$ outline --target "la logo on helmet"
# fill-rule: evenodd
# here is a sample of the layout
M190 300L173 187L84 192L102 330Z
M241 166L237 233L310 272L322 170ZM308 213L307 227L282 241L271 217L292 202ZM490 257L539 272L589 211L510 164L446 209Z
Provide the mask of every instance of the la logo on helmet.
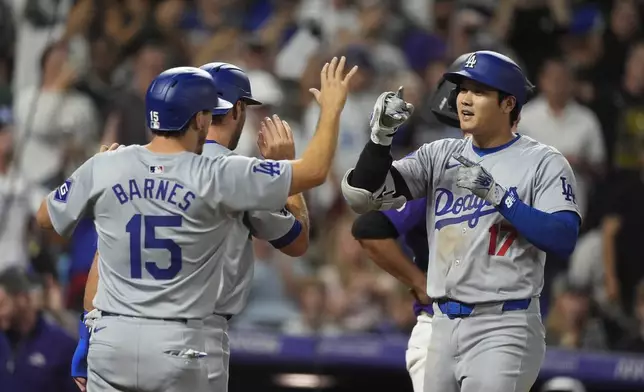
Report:
M477 62L476 55L476 53L474 53L468 57L463 66L465 67L463 68L474 68Z

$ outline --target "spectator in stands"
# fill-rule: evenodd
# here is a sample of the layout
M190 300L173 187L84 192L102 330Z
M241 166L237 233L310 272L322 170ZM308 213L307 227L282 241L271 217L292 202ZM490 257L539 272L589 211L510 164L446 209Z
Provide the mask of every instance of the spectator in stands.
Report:
M563 59L559 58L549 58L544 63L540 72L538 85L542 93L528 104L522 112L519 127L520 132L532 137L538 141L554 147L564 155L573 168L577 182L576 200L581 212L585 215L587 205L588 195L593 184L594 176L602 171L605 160L605 151L600 124L595 114L589 109L581 105L574 100L573 95L575 84L574 75Z
M77 388L69 374L69 368L76 344L75 340L60 328L46 320L32 295L32 288L26 275L18 269L10 269L0 274L0 325L9 328L0 333L0 383L3 391L40 392L76 392Z
M321 268L319 273L320 279L324 282L329 298L329 315L345 330L351 332L364 332L374 330L384 315L384 299L391 291L395 282L388 276L377 271L367 259L360 246L351 234L352 216L341 216L333 229L328 231L332 237L328 248L327 261Z
M64 43L57 43L48 47L44 52L41 59L42 80L39 86L26 88L18 91L15 98L15 143L22 146L16 155L18 162L17 168L25 180L52 189L60 184L69 173L68 166L74 168L94 152L98 136L98 114L90 98L73 89L78 76L76 68L70 61L68 46Z
M337 152L330 178L323 186L317 188L311 192L313 208L319 207L323 210L330 208L337 201L341 199L339 185L344 175L356 162L362 149L369 139L369 114L373 108L373 104L380 93L374 84L377 79L378 74L374 65L371 52L364 46L350 46L344 52L347 63L346 67L359 66L360 70L351 81L350 90L345 107L340 117L340 129ZM313 100L303 114L303 128L306 140L310 140L316 128L319 105Z
M45 189L30 184L24 177L19 176L12 164L14 148L12 133L12 112L10 107L0 105L0 250L0 271L13 266L18 266L25 269L29 268L28 235L30 228L30 222L46 193Z
M377 327L376 330L381 333L400 334L407 336L411 334L412 330L416 324L416 316L414 315L413 308L414 297L412 296L407 288L398 285L385 300L387 318L386 316Z
M626 61L631 46L637 37L640 30L640 6L633 0L618 0L611 2L613 3L608 20L608 27L605 31L603 37L603 55L599 64L599 73L604 83L618 83L624 73L624 69L623 65Z
M285 333L291 335L316 335L327 336L340 334L342 331L330 320L326 311L328 296L324 284L319 280L315 278L303 278L299 285L299 296L298 300L299 306L299 317L289 320L284 329Z
M547 318L546 325L546 341L548 345L574 349L598 350L607 349L605 330L599 320L593 316L591 309L591 303L587 288L578 287L571 283L565 275L560 275L553 286L553 306Z
M256 258L252 283L252 289L249 295L247 304L243 312L232 320L234 327L246 329L266 329L278 332L291 320L297 317L297 308L294 300L297 296L298 274L295 269L298 264L290 260L285 260L277 254L268 242L255 239L253 243Z
M600 86L597 99L593 104L593 109L597 114L604 130L604 137L610 164L615 168L621 170L634 170L639 171L640 163L638 140L644 137L644 128L639 120L644 113L644 56L644 41L638 41L629 48L627 59L624 68L624 74L621 80L621 85L617 86L611 84Z
M625 335L616 347L618 350L631 352L644 353L644 280L640 281L635 290L635 303L634 314L636 322L636 326L634 333Z
M115 143L127 145L134 144L146 145L150 136L142 116L145 115L145 106L144 97L150 82L168 66L167 51L163 44L154 41L145 43L133 57L133 72L132 79L121 92L117 93L114 99L114 106L107 118L101 144L108 145Z
M630 314L634 308L634 289L644 276L644 266L641 256L642 233L644 233L644 206L641 195L644 194L644 181L642 175L642 169L638 170L624 171L611 177L611 181L607 185L606 189L610 190L604 202L605 213L602 223L603 240L602 247L604 251L603 256L605 275L606 294L610 302L615 306L619 306L626 313ZM640 167L644 168L644 133L641 139L634 139L635 146L639 148Z

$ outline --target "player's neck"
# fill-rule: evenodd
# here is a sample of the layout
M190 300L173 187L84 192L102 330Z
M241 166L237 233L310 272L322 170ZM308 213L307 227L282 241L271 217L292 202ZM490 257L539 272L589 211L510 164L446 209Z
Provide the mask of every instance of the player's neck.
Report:
M165 154L180 153L178 152L192 151L192 149L188 147L185 138L168 138L159 136L155 136L150 143L145 146L148 150L155 153Z
M215 126L211 126L208 132L207 137L208 140L212 140L221 145L229 148L232 136L231 134L221 127Z
M511 129L509 129L501 133L489 134L484 134L472 135L472 141L475 146L481 148L493 148L501 146L511 141L515 136Z

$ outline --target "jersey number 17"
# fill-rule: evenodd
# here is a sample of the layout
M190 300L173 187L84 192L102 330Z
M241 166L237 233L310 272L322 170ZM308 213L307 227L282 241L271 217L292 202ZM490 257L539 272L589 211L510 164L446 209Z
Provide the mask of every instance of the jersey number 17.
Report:
M181 271L182 265L182 251L179 245L171 239L157 238L155 231L157 227L180 227L182 224L182 217L178 215L150 216L144 216L140 214L135 214L126 225L126 232L130 234L130 258L131 278L136 279L142 279L143 276L142 271L144 265L147 272L156 280L169 280L174 278ZM142 249L166 249L170 254L170 265L166 268L160 268L155 261L142 261ZM143 228L144 238L142 243L141 234Z
M489 228L490 238L488 251L488 255L505 256L510 247L517 237L518 233L514 227L506 225L496 224Z

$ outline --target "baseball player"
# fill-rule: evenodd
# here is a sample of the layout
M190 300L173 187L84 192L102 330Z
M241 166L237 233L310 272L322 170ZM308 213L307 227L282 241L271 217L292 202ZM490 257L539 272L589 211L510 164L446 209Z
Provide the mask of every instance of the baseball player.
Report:
M428 263L428 248L426 222L426 200L423 198L407 202L402 208L383 211L371 211L358 217L353 225L352 231L354 236L376 264L407 286L416 298L413 309L417 319L409 340L406 355L406 364L415 392L422 392L425 372L425 363L431 335L433 311L430 300L426 294L426 274ZM455 85L443 78L431 99L431 110L440 122L456 128L460 127L457 111L446 103ZM399 236L403 236L405 244L413 253L413 263L405 254L396 241ZM459 57L449 69L460 69L461 64L467 58L467 54Z
M397 93L383 93L373 109L371 140L365 147L356 166L345 175L342 185L344 197L356 212L400 207L405 201L426 197L429 256L427 293L433 300L432 334L426 360L424 391L528 391L536 379L545 351L544 327L541 320L538 297L542 289L545 258L547 251L566 258L574 250L581 218L575 199L575 179L569 164L557 150L511 131L528 96L526 77L515 62L497 52L479 51L470 55L458 71L445 73L444 78L458 85L451 97L452 106L457 108L462 131L472 135L464 139L446 139L423 145L414 153L393 163L389 153L392 136L413 110Z
M308 247L308 232L309 222L307 209L302 193L288 197L286 207L276 212L266 211L252 211L246 213L226 239L229 250L223 271L227 277L214 306L214 314L206 319L206 346L209 382L213 391L227 391L229 362L229 345L227 332L228 324L216 315L224 315L224 319L229 319L243 309L247 301L253 277L254 259L251 236L268 241L274 247L287 255L295 257L303 255ZM231 110L213 109L213 121L202 154L213 157L235 155L232 151L236 148L243 129L246 117L245 113L247 105L262 105L252 97L250 81L244 71L234 65L225 63L209 63L199 68L208 72L214 79L221 97L235 104ZM262 123L260 137L258 144L264 158L279 160L295 160L293 137L287 123L274 116L273 120L267 117Z
M278 210L284 206L289 195L297 194L323 183L330 167L337 142L339 116L346 100L347 85L357 68L344 75L345 59L334 58L321 72L321 91L315 91L321 106L321 116L316 134L300 160L276 161L234 156L210 158L193 154L204 143L212 118L212 108L230 109L232 104L220 98L213 79L206 71L190 67L175 68L162 73L151 84L146 95L147 124L155 136L147 146L129 146L97 155L86 162L62 185L44 200L36 216L40 226L66 236L83 215L93 216L98 234L98 288L93 304L96 308L85 319L90 328L87 389L91 391L209 391L204 361L205 351L203 320L212 314L212 306L224 278L222 261L227 251L225 240L230 228L248 210Z

